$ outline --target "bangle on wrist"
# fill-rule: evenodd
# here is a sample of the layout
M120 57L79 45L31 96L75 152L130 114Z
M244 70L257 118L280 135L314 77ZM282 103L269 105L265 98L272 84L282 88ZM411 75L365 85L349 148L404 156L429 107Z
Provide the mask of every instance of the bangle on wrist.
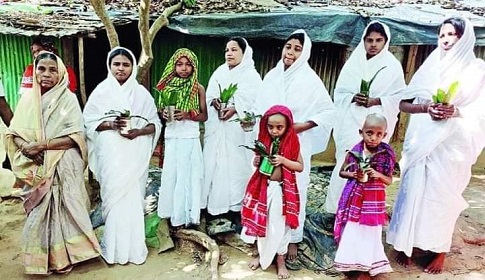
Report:
M46 144L45 150L49 150L49 143L51 139L47 140L46 141L45 146Z

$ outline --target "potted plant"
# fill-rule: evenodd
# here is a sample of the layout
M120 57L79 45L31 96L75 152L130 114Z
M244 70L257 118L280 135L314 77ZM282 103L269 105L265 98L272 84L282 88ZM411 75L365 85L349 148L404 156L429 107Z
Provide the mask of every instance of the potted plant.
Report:
M219 118L222 118L223 114L223 109L227 108L227 104L229 101L233 96L237 90L237 84L233 84L231 83L228 87L222 90L220 84L218 84L220 93L220 104L219 115L218 113Z
M250 150L261 156L261 160L259 168L259 172L270 177L274 169L274 165L271 164L270 159L271 158L278 153L280 144L280 138L276 138L272 141L270 149L267 149L265 145L261 141L257 140L254 141L254 147L243 145L239 145Z
M364 183L368 181L368 176L367 171L371 166L371 162L374 156L382 152L384 152L384 150L379 151L375 153L371 154L366 157L364 156L363 152L361 153L354 151L347 150L346 152L356 160L356 162L348 164L349 165L345 166L344 170L348 170L348 168L354 165L358 165L358 168L363 171L363 178L357 181Z
M240 124L242 129L246 132L251 132L253 129L257 119L261 117L261 115L256 115L252 112L244 111L244 116L245 117L241 118L240 117L233 120L232 121L241 123Z
M456 95L458 91L459 86L459 82L455 81L449 87L447 92L440 88L438 88L436 94L432 96L433 103L437 103L445 105L449 105L453 99Z
M174 117L178 96L175 92L169 93L167 91L155 89L157 92L158 97L157 108L160 108L162 111L166 109L168 116L167 122L171 122L175 120Z
M132 128L131 123L131 119L134 118L140 118L144 120L148 123L149 123L148 119L142 116L136 115L131 115L131 112L128 110L119 111L117 110L111 110L107 112L106 112L104 117L103 117L98 120L101 120L107 118L114 117L119 120L123 120L125 123L127 125L120 130L120 134L126 135L131 128Z
M369 97L369 94L370 88L374 80L379 72L385 68L387 67L385 66L381 68L372 76L371 80L367 81L362 79L361 82L360 89L360 93L366 96L367 97Z

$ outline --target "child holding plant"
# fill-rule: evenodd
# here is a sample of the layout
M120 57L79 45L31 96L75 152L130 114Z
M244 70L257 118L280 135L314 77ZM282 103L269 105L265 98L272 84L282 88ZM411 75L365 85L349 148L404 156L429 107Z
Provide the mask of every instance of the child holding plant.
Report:
M254 270L261 266L264 270L272 263L276 254L276 262L278 278L288 278L289 274L285 262L287 250L291 235L290 229L295 229L303 221L299 221L299 194L297 186L295 172L303 171L303 162L300 150L300 143L293 127L293 115L288 107L277 105L270 108L261 119L257 145L261 146L266 152L257 153L252 164L259 169L254 172L247 186L241 213L242 217L243 231L242 237L245 242L253 242L256 238L259 256L249 263L249 267ZM267 169L263 170L263 162L269 159L272 166L272 171ZM258 152L258 146L253 149Z
M205 90L198 82L198 74L197 70L198 62L196 55L188 49L182 48L176 51L170 59L165 68L157 87L159 93L169 97L176 96L174 121L167 121L165 132L165 155L161 180L161 186L159 191L158 214L161 218L170 218L171 225L175 227L199 223L201 194L203 179L203 161L200 141L199 122L207 121L207 114L205 102ZM169 120L169 114L165 108L162 115L165 120ZM159 104L159 108L166 104Z
M395 163L395 154L391 147L382 141L386 136L387 122L384 116L375 113L367 116L363 126L359 133L363 139L348 152L339 173L341 177L347 180L339 202L334 229L334 234L337 245L337 250L334 263L336 269L343 272L354 272L371 276L392 271L381 241L382 227L387 221L387 217L385 201L385 187L392 183L392 174Z

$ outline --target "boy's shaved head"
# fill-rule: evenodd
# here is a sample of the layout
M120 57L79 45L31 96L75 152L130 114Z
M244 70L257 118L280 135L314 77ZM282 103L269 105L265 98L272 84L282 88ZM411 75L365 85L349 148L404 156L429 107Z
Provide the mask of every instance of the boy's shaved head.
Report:
M374 113L367 115L367 116L363 125L363 129L364 127L377 126L382 127L386 132L387 128L387 121L385 117L381 114L375 113Z

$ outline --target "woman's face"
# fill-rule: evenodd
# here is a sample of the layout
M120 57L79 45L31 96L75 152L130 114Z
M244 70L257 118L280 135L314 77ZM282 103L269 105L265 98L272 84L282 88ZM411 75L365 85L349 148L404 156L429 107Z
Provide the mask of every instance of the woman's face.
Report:
M187 78L191 76L193 72L193 66L190 60L186 57L182 57L176 61L175 70L178 77L183 78Z
M385 38L381 33L372 31L364 40L364 46L367 54L367 58L369 59L380 53L384 47L386 43L386 39Z
M112 58L110 65L111 74L115 77L120 84L123 84L129 78L131 74L133 69L133 65L129 59L125 56L120 54Z
M60 76L58 70L58 66L56 61L48 58L44 58L39 61L36 66L35 72L37 81L40 85L43 92L52 88L59 82Z
M456 32L454 26L451 24L447 23L443 25L442 25L440 29L439 36L439 44L442 49L446 51L450 50L456 43L459 39Z
M301 54L303 49L303 45L301 43L298 39L290 39L284 46L283 48L282 55L283 62L286 67L290 66L299 58Z
M242 60L243 56L243 52L241 48L237 42L235 41L229 41L226 45L225 51L225 55L226 63L228 64L229 68L232 68L240 64Z

